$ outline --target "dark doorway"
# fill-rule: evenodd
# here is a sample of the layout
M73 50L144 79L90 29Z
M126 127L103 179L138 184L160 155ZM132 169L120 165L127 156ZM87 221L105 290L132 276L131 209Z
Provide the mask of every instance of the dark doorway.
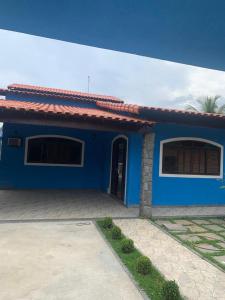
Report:
M125 190L126 174L127 154L127 139L123 137L119 137L113 142L112 149L112 159L111 180L111 193L121 200L124 201Z

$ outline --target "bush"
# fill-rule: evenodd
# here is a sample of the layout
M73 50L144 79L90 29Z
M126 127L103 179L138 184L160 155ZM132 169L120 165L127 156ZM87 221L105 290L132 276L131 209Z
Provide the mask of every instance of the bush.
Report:
M105 217L102 222L102 225L104 229L111 229L113 226L113 222L111 217Z
M114 226L112 230L112 239L117 240L121 239L122 238L122 234L121 230L118 226Z
M137 260L136 262L136 266L137 272L143 275L146 275L150 273L152 265L150 259L148 257L144 256L140 256Z
M121 250L125 253L129 253L133 251L134 249L134 242L130 239L123 239L121 243Z
M180 295L179 288L175 281L166 281L163 286L162 291L162 295L164 300L177 300L181 298Z

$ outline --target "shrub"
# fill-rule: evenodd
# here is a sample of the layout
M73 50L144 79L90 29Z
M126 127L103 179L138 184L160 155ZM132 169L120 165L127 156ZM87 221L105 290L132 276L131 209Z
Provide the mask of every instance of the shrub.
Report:
M175 281L166 281L163 286L162 291L162 293L163 299L168 300L177 300L181 298L180 295L179 288Z
M102 222L102 225L104 229L111 229L113 226L113 222L111 217L105 217Z
M118 226L114 226L112 230L112 239L117 240L121 239L122 238L122 234L121 230Z
M133 251L134 249L134 242L130 239L123 239L121 243L121 250L125 253L129 253Z
M143 275L146 275L150 273L152 265L150 259L148 257L144 256L140 256L137 260L136 262L136 266L137 272Z

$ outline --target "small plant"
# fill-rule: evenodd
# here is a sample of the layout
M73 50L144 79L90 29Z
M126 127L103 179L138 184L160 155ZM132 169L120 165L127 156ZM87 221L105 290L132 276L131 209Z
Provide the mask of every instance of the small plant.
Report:
M134 242L130 239L123 239L121 243L121 250L125 253L129 253L133 251L134 249Z
M168 300L177 300L181 298L178 285L177 285L175 281L166 281L163 286L162 291L162 295L163 299Z
M104 229L111 229L113 226L113 222L111 217L105 217L102 222L102 225Z
M112 239L117 240L121 239L122 238L122 234L121 230L118 226L114 226L112 230Z
M137 259L136 264L136 266L137 272L143 275L146 275L150 273L152 266L151 262L149 258L145 256L141 256Z

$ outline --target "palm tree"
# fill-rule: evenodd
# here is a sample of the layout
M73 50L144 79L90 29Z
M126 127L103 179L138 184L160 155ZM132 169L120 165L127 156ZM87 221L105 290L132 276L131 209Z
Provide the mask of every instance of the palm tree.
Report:
M212 113L220 114L224 114L225 112L225 104L219 106L217 102L217 101L222 97L217 95L217 96L212 97L208 96L195 100L198 102L198 106L200 107L191 106L193 105L189 105L185 108L188 110L199 112Z

